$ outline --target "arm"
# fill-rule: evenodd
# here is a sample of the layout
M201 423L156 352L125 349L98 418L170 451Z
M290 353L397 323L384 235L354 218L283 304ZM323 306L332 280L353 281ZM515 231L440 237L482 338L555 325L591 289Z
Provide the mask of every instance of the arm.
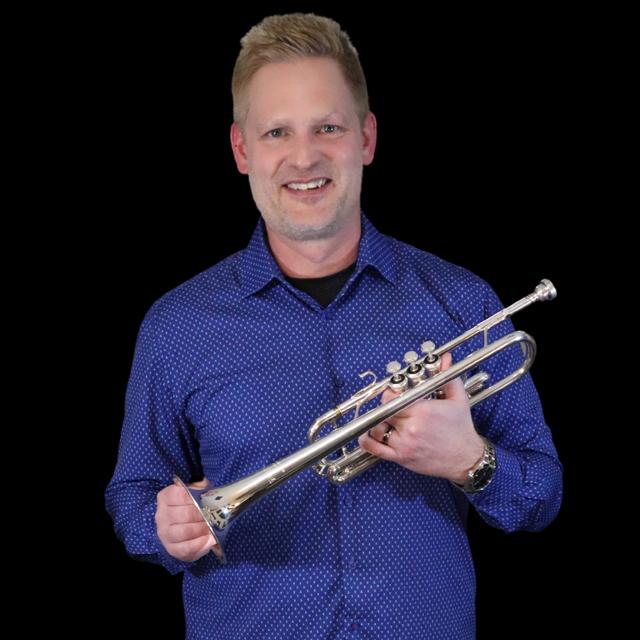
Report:
M484 520L493 526L509 532L518 530L537 531L551 523L558 513L562 498L562 467L553 443L551 431L546 423L538 394L530 374L526 374L520 380L476 406L472 411L477 431L491 440L496 447L497 468L492 483L483 491L468 498ZM521 362L521 355L517 349L510 349L500 354L489 363L488 369L495 381L514 370ZM484 311L488 315L496 312L504 306L489 287ZM513 331L512 321L508 320L495 328L489 338L493 340Z
M492 482L481 492L467 496L483 519L493 526L508 531L542 529L554 519L560 506L562 490L562 470L531 378L529 374L478 405L470 412L460 380L455 380L445 388L446 399L436 401L420 400L373 430L371 436L360 437L360 446L379 457L396 462L418 473L440 477L459 483L463 481L467 470L477 462L483 449L480 433L496 445L497 469ZM512 347L482 365L491 375L491 380L497 381L521 365L521 353ZM505 321L491 331L490 341L514 330L511 321ZM503 307L490 289L485 312L485 318ZM395 428L386 446L381 442L389 424ZM382 400L387 401L395 395L388 390ZM465 348L469 352L481 345L476 343ZM443 357L444 368L448 367L448 358ZM458 359L468 354L456 354Z
M474 419L478 430L491 440L496 448L497 469L491 484L482 492L469 496L471 502L484 520L494 526L509 532L519 530L535 531L543 529L556 517L560 507L562 496L562 469L531 377L529 373L520 380L474 408Z
M124 419L116 468L113 477L106 488L106 507L113 520L116 534L132 557L158 563L174 574L190 566L190 561L179 560L168 553L158 534L168 542L167 531L171 523L162 514L163 503L169 506L169 499L176 497L166 489L174 490L178 487L170 487L175 472L184 478L194 478L203 476L197 457L197 445L190 426L181 411L171 384L171 369L157 336L158 324L157 308L155 304L144 318L137 340L133 364L126 394ZM156 511L159 504L160 520L156 528Z

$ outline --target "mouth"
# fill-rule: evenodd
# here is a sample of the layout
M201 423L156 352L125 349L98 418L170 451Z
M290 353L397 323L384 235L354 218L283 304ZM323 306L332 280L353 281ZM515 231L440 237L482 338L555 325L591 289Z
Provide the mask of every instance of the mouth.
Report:
M284 190L290 195L296 198L305 200L314 199L326 193L332 185L332 180L325 177L321 177L305 181L301 181L289 182L282 185Z

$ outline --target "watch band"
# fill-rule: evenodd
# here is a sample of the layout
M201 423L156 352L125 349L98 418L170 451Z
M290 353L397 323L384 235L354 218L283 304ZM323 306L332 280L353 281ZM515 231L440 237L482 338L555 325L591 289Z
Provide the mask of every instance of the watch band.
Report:
M497 465L495 446L486 438L482 436L484 444L484 449L483 454L479 461L468 471L466 480L463 485L453 484L466 493L471 494L477 493L483 490L489 485L493 478Z

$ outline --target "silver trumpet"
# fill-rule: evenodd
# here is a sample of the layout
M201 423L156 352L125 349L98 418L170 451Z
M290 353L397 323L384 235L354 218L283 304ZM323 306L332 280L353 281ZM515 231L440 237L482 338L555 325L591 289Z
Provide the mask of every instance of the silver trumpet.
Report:
M339 486L381 460L356 446L353 441L364 433L420 399L438 397L446 384L459 376L466 377L467 373L489 358L519 342L524 353L521 366L497 382L486 387L489 375L481 371L464 381L471 407L516 381L529 370L535 357L536 347L534 339L523 331L515 331L491 343L488 342L488 330L534 302L551 300L556 297L556 290L551 281L544 279L532 293L483 321L471 329L438 348L430 341L421 344L422 358L414 350L405 354L405 368L398 362L392 362L387 366L388 377L379 381L371 370L360 374L361 378L372 378L370 383L347 400L315 420L308 433L310 444L265 468L235 482L221 487L200 489L191 488L175 475L174 482L186 489L219 546L216 551L221 562L225 562L223 543L232 521L248 507L291 477L312 466L322 476ZM480 334L484 335L483 346L444 371L440 371L441 356ZM384 392L388 388L398 392L398 396L363 413L362 407ZM338 419L349 419L345 424L338 425Z

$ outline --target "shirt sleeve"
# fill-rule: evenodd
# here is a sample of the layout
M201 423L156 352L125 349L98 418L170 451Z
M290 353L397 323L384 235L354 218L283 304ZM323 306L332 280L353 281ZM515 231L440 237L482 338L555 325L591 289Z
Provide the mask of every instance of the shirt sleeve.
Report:
M480 515L490 525L508 532L520 530L535 531L545 528L558 514L562 498L562 467L552 440L552 434L546 423L539 397L530 374L527 373L517 381L472 408L476 429L496 445L497 468L492 481L486 489L476 494L469 495L469 499ZM491 374L491 381L496 382L520 366L523 358L520 346L516 343L479 367ZM495 293L489 289L485 306L486 318L504 308ZM490 331L489 342L497 339L515 330L508 318Z
M173 575L193 564L179 561L168 554L156 534L155 517L157 492L172 483L175 473L186 481L203 476L196 457L197 446L190 425L178 407L168 359L158 338L158 313L156 303L145 316L138 335L125 401L125 412L115 472L106 489L106 508L113 520L116 535L123 542L128 553L136 559L154 562L163 566Z

